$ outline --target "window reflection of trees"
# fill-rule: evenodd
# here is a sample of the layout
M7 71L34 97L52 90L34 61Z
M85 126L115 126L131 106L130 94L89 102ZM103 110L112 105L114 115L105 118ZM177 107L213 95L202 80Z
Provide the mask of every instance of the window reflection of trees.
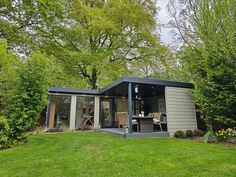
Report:
M53 95L52 98L52 104L53 102L56 106L55 112L55 116L54 127L63 126L69 127L70 112L71 98L71 96L63 95Z

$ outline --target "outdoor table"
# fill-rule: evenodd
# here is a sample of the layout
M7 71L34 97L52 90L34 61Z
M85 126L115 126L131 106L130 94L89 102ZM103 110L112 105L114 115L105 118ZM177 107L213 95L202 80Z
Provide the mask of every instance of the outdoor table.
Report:
M139 128L140 132L145 133L153 132L153 117L147 116L142 117L138 116L132 116L132 119L136 119L137 120L139 124Z

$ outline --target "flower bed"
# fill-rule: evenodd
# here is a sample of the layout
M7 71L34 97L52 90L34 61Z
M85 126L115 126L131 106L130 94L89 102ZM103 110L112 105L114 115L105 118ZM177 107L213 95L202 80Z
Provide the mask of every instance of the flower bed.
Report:
M227 146L236 147L236 130L234 130L230 128L226 129L222 129L215 132L210 131L205 133L205 134L200 130L193 130L195 131L188 130L185 132L184 132L180 130L176 131L174 135L175 138L185 138L193 140L200 141L206 143L223 144ZM205 136L203 137L202 137L203 135Z
M216 132L215 135L216 139L220 142L227 142L233 135L234 137L234 133L233 129L229 128L225 130L223 129L222 129Z

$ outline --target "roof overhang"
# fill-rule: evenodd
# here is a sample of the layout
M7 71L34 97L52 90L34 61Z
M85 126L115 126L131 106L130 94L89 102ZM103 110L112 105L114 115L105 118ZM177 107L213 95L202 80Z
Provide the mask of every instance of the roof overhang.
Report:
M94 95L107 95L113 91L115 94L117 91L117 90L121 89L121 90L127 87L128 83L133 83L133 85L141 85L146 88L145 91L146 93L147 89L148 91L147 86L150 85L150 88L157 88L163 90L163 88L167 86L170 87L189 88L193 89L193 84L189 83L179 82L170 81L160 80L149 79L145 78L129 77L122 77L122 78L103 88L99 90L86 89L66 88L53 87L49 89L49 93L54 93L71 94L75 94ZM121 91L124 92L128 91L127 90L126 88L125 91Z
M102 94L108 90L116 86L117 86L122 83L126 83L143 84L157 85L162 86L176 87L185 88L193 88L193 84L189 83L179 82L170 81L160 80L149 79L145 78L129 77L122 77L122 78L113 83L106 87L105 87L99 91L99 94Z
M66 88L52 87L53 88L49 88L49 93L55 93L70 94L77 94L92 95L99 95L98 90L86 89L82 89L70 88Z

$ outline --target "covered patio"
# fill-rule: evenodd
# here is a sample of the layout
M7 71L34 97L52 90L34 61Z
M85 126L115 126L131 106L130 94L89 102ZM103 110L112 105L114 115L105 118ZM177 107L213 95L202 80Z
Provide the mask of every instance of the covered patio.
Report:
M134 78L129 80L116 83L105 88L101 90L100 103L100 116L101 128L105 131L111 132L117 134L133 134L132 136L140 134L145 134L145 136L152 135L160 136L164 135L166 136L168 134L162 132L167 132L167 120L165 98L165 86L151 80Z

